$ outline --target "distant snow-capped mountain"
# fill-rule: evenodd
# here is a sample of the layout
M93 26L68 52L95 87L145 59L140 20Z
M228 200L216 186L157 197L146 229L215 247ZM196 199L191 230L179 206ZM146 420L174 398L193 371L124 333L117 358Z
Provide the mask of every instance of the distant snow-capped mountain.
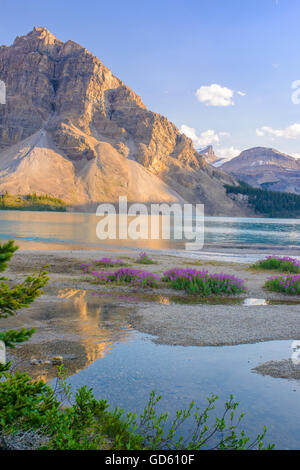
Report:
M245 150L238 156L228 161L226 161L218 165L223 170L231 174L238 179L244 181L253 186L278 191L291 192L300 194L300 161L289 155L282 153L275 149L262 147L256 147Z

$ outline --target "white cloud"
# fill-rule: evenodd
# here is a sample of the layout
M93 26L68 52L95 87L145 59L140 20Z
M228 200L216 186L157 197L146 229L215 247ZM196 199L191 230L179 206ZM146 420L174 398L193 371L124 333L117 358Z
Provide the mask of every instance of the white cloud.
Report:
M222 132L218 133L211 129L201 132L199 136L196 133L195 129L185 125L181 125L180 132L184 134L192 140L196 148L200 148L205 147L212 144L219 143L220 139L220 137L229 135L228 133Z
M217 153L216 151L218 157L230 160L231 159L237 156L241 153L241 150L231 146L232 147L218 149Z
M283 129L273 129L272 127L268 126L264 126L259 129L256 129L256 134L261 137L266 136L272 136L284 138L289 139L295 139L300 137L300 123L295 123Z
M241 96L245 96L247 94L239 90L236 92L226 87L222 87L221 85L217 84L212 84L208 86L201 86L196 92L196 96L198 100L202 103L204 103L208 106L230 106L235 104L233 100L235 92L236 93Z
M206 104L208 106L229 106L234 104L233 99L234 91L228 88L221 86L217 84L213 84L209 86L203 86L199 88L196 92L196 96L199 101Z
M223 132L216 132L215 130L211 129L204 131L197 135L195 129L185 125L182 125L180 129L181 133L185 134L187 137L191 138L194 144L196 149L201 149L209 145L216 144L217 146L216 155L220 158L225 160L229 160L240 154L242 151L232 146L225 148L219 148L220 144L220 140L222 137L226 137L230 136L230 133L222 131Z

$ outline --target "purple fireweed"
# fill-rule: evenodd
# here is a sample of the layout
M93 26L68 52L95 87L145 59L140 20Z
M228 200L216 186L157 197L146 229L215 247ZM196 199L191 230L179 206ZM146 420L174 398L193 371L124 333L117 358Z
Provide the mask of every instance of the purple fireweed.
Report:
M296 266L300 266L300 261L294 258L287 256L282 257L276 256L270 256L266 257L267 260L272 259L276 259L282 262L288 262Z
M113 260L110 258L103 258L100 260L96 260L95 259L94 264L98 265L107 266L111 267L116 266L124 265L124 262L121 260Z
M111 282L120 283L124 283L128 284L133 287L156 287L160 278L159 275L151 273L136 269L126 268L121 268L114 272L100 272L94 271L91 273L95 281L102 283L113 283Z
M176 268L166 271L161 279L158 274L155 274L137 269L127 268L121 268L115 271L103 272L104 271L91 270L91 275L95 282L103 284L117 283L126 284L132 287L158 287L160 281L166 282L171 288L186 290L189 293L203 295L232 295L246 292L243 280L231 275L220 273L210 274L207 270L200 271L190 268L184 269L180 268Z
M205 270L199 271L195 269L187 268L189 269L175 268L164 273L164 276L162 280L168 283L170 287L177 289L184 289L189 293L193 293L202 295L225 294L236 294L245 292L244 281L232 275L221 273L211 274Z
M290 275L285 275L281 273L281 274L275 276L269 277L264 286L266 288L273 291L280 292L293 295L300 295L300 274Z
M144 264L156 264L149 256L146 252L141 252L139 255L138 260L137 258L137 263Z
M263 269L276 270L294 273L300 273L300 261L294 258L287 256L282 257L273 255L266 258L255 263L252 267L255 268Z
M81 263L80 268L83 272L88 272L92 266L91 264L82 264Z

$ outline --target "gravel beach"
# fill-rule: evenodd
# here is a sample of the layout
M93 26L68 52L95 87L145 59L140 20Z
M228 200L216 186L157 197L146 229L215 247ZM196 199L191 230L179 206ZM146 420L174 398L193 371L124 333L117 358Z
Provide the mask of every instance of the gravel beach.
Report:
M212 346L233 345L275 340L300 339L300 310L299 305L288 306L282 305L270 305L249 307L236 305L203 305L199 306L191 305L158 305L139 308L130 318L132 324L140 331L156 335L155 342L166 344L190 346Z

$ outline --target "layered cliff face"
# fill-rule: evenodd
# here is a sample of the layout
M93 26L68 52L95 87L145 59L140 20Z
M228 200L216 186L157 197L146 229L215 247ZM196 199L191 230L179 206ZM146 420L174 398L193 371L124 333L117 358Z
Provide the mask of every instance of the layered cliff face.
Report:
M235 184L234 178L210 166L194 148L191 140L179 133L178 128L164 117L148 110L137 95L112 74L110 70L88 51L72 41L62 42L44 28L36 28L26 36L17 38L12 46L0 46L0 79L6 83L7 105L0 105L0 192L25 193L35 191L61 197L71 204L83 205L91 202L114 201L121 195L126 195L130 201L165 201L186 200L192 202L205 203L207 213L222 214L243 213L241 209L227 197L223 187L224 183Z
M271 148L255 147L244 151L238 156L227 162L222 165L222 169L230 173L235 177L248 183L253 186L260 187L274 191L290 192L300 194L300 160Z

